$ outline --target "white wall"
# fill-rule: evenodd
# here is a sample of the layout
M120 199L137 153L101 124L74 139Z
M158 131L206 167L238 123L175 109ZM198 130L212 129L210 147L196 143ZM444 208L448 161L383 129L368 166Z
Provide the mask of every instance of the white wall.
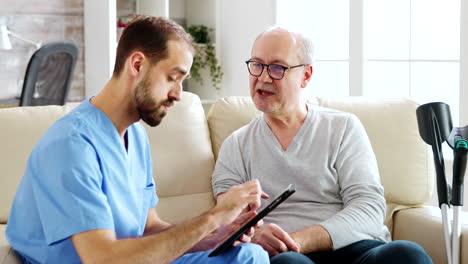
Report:
M215 10L216 6L216 0L186 0L186 12L187 26L194 25L202 24L214 29L216 28L216 14Z
M169 9L169 17L172 19L186 19L186 1L184 0L170 0Z
M250 58L251 46L257 35L269 27L275 24L276 18L276 0L238 0L234 1L230 0L218 0L218 11L217 9L218 20L217 27L220 38L218 45L220 52L220 57L222 69L224 73L221 96L249 96L248 79L248 72L244 61Z
M150 15L155 16L168 18L169 16L169 0L137 0L136 3L136 9L138 14Z
M204 25L215 30L212 32L211 37L217 50L216 51L219 60L219 53L220 51L217 45L216 31L218 30L216 26L216 21L217 17L216 10L217 0L186 0L186 19L187 27L194 25ZM200 71L203 80L203 84L201 84L192 79L187 80L187 90L191 92L195 93L200 96L203 101L211 101L217 99L219 95L218 94L212 84L208 69L204 69Z
M101 90L112 74L115 61L115 55L117 42L116 37L116 2L113 0L101 0L97 1L91 0L84 0L84 7L85 59L85 98L95 94Z

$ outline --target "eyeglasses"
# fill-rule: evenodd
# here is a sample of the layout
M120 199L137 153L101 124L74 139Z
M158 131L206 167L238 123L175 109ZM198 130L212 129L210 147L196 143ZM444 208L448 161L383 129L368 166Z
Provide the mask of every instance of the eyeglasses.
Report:
M249 73L253 76L258 77L262 75L264 67L267 67L267 72L271 79L278 80L282 79L286 70L299 67L305 66L308 64L302 64L294 66L286 67L281 65L273 64L265 64L252 60L251 60L246 61L246 62Z

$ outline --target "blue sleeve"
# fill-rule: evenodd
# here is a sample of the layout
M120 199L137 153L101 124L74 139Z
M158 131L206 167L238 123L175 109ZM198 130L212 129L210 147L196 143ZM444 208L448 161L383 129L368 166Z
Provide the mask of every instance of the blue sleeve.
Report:
M40 216L48 221L43 221L43 230L47 243L51 245L78 233L96 229L114 229L113 218L106 196L102 190L102 176L100 162L100 158L92 144L84 138L77 136L56 141L49 144L36 152L41 154L34 157L34 179L33 190Z

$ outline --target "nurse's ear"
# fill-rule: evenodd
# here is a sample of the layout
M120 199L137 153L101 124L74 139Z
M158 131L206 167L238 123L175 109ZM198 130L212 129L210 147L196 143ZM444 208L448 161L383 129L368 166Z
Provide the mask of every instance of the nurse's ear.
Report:
M134 78L138 78L142 73L144 62L146 58L146 57L143 53L139 51L134 51L136 52L131 53L129 57L128 57L125 66L126 64L127 71L129 75L130 76Z

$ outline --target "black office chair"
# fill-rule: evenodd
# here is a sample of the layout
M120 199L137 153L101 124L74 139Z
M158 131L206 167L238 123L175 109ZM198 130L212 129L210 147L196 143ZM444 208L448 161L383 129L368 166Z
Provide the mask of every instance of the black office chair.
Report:
M20 106L56 105L64 105L66 100L71 83L78 55L78 47L71 41L59 41L44 45L33 54L28 64L24 80L20 101Z

